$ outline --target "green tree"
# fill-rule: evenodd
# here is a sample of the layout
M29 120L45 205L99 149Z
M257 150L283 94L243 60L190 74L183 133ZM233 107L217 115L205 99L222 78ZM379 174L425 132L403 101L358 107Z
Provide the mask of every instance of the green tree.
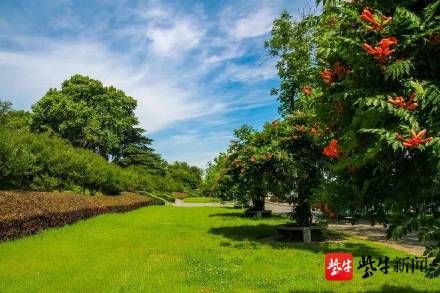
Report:
M166 171L166 162L162 159L160 155L155 153L153 148L151 146L153 140L143 135L144 130L140 128L131 128L126 134L126 138L123 144L121 152L115 160L119 165L124 167L133 166L138 166L143 168L147 171L152 174L164 176Z
M101 82L81 75L75 75L63 82L61 89L50 89L43 98L32 106L33 114L32 129L40 132L50 130L67 139L75 146L89 149L99 154L106 159L121 159L126 149L131 143L144 145L150 141L142 136L143 130L135 127L139 122L134 113L137 103L133 98L128 96L123 92L113 87L104 87ZM133 138L138 139L133 142Z
M205 171L205 175L203 179L202 186L202 193L211 196L218 196L215 191L218 183L222 175L222 173L226 166L227 158L227 153L220 153L212 162L208 162L208 166Z
M182 184L185 191L192 191L200 188L202 180L203 170L199 168L194 166L190 166L187 162L175 162L167 166L167 172L174 182L178 184Z
M2 117L8 113L11 109L12 105L12 103L8 101L4 101L0 100L0 117Z
M293 217L297 224L303 226L311 225L312 221L311 211L312 189L319 185L323 172L323 164L325 160L321 153L323 132L314 121L314 117L303 112L295 112L282 119L265 124L263 130L257 131L247 126L242 127L235 132L236 138L232 142L227 152L227 158L220 160L221 164L216 168L221 168L217 176L214 189L218 196L235 199L245 203L252 202L252 210L264 210L264 199L269 193L294 204Z
M321 15L308 16L299 21L294 21L285 13L274 22L272 37L267 44L273 55L279 57L278 68L282 87L276 91L281 101L282 112L290 113L310 95L315 99L311 105L319 123L330 130L327 141L333 140L324 153L329 156L325 179L317 193L327 201L340 209L348 208L359 212L375 221L390 223L389 236L400 236L413 230L419 230L423 239L440 241L439 201L440 141L439 38L440 34L439 19L440 1L324 1ZM440 255L438 246L427 249L426 254L435 257L428 276L440 275Z

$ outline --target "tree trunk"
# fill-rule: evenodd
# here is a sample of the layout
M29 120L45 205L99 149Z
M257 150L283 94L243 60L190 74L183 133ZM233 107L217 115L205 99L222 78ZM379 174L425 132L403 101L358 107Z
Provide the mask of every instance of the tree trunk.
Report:
M312 218L311 207L308 201L306 199L305 201L299 202L297 206L294 211L294 218L296 222L299 226L310 226L312 223Z
M262 211L266 209L265 208L264 196L259 196L252 199L252 210L258 211Z

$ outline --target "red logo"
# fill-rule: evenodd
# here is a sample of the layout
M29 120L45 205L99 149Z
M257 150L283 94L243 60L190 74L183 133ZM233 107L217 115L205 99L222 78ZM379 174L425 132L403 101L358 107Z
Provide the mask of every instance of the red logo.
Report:
M327 253L325 256L325 274L326 280L333 281L343 281L352 280L353 276L353 258L352 254L348 253Z

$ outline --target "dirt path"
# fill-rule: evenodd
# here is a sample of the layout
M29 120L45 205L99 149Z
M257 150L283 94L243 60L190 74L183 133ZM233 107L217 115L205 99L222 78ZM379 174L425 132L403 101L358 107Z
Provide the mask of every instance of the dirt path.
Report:
M272 210L272 213L277 214L286 214L292 212L293 206L286 203L277 203L266 201L265 204L265 209L268 210Z
M419 256L423 254L425 247L428 243L424 242L419 242L416 234L411 234L398 241L386 240L386 229L381 225L372 226L369 224L359 224L355 225L347 224L330 224L329 227L332 230L356 237L362 239L381 243L389 247L412 254ZM287 204L266 202L266 209L271 210L275 214L285 214L292 211L292 206Z
M234 205L231 203L225 203L225 204L213 202L214 203L186 203L182 200L178 199L176 199L174 204L173 205L173 206L182 207L231 207Z
M425 245L429 244L425 242L419 242L416 234L411 234L405 237L398 241L386 240L386 229L382 225L378 225L372 226L368 224L358 224L354 225L348 224L330 224L329 227L332 230L344 233L345 234L354 236L358 238L381 243L389 247L419 256L423 254Z

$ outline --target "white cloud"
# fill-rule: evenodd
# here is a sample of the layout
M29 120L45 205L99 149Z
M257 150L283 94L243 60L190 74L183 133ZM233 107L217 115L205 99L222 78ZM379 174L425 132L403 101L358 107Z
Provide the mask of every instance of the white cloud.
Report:
M204 31L200 29L194 24L187 20L176 21L171 27L163 27L154 25L148 28L147 31L146 37L152 41L152 49L156 54L164 56L176 56L180 52L189 50L197 47L204 34Z
M39 99L50 87L60 87L61 82L77 72L102 81L106 85L112 85L123 90L138 100L138 114L140 118L141 126L152 132L157 131L179 121L223 111L227 105L198 100L200 93L190 87L185 87L172 70L167 70L161 62L152 62L147 66L139 66L124 55L111 52L99 43L85 41L73 43L56 43L46 40L47 46L37 51L18 51L14 52L0 51L0 83L0 95L5 98L12 98L16 105L21 108L26 108ZM32 47L33 40L27 46Z
M221 77L223 79L232 81L251 82L255 82L264 80L268 80L276 77L276 72L275 65L273 61L267 62L258 65L252 64L240 65L232 63L228 64Z
M48 34L48 38L41 38L37 31L33 35L31 30L17 30L17 24L0 20L0 42L8 45L0 45L0 98L10 98L17 108L27 109L52 87L60 87L62 81L77 73L100 80L106 85L113 85L138 100L137 114L141 124L156 140L153 146L169 160L186 160L201 167L227 147L232 134L232 129L245 122L252 109L273 103L273 97L269 97L269 89L256 81L265 81L276 77L273 62L258 63L263 51L263 37L270 30L272 21L280 4L269 2L242 2L228 8L223 5L215 12L203 10L204 5L175 4L156 0L148 0L136 5L110 1L112 8L105 13L96 15L93 19L84 19L81 10L64 10L64 14L40 20L42 24L58 27L55 35ZM239 81L244 83L240 87L230 86L229 81ZM34 22L25 20L20 24L27 29ZM239 63L252 62L252 64L235 64L238 58L244 57ZM240 9L243 5L249 8ZM198 130L193 132L187 128Z
M180 134L171 136L156 143L157 148L165 151L168 155L164 158L170 162L180 160L183 156L187 163L203 168L207 168L207 162L213 160L220 152L225 151L230 141L233 137L232 131L209 131L205 133L201 133L198 131L188 130Z
M118 34L127 36L137 43L144 44L148 40L149 49L156 55L160 57L177 57L185 52L198 47L206 32L203 23L199 22L201 17L195 14L179 14L174 10L160 3L154 1L145 5L141 5L137 9L130 11L130 18L136 19L137 25L130 24L130 26L118 30Z
M261 36L265 34L270 31L272 27L272 23L273 19L277 16L277 12L269 6L260 7L256 10L251 11L248 15L243 16L237 19L232 22L228 21L229 23L227 30L228 34L233 37L239 39L243 39Z
M221 50L218 52L214 53L210 55L208 54L203 58L202 62L207 65L212 64L220 63L229 60L241 57L242 56L246 53L246 49L238 43L231 40L230 40L226 43L229 45L224 48L218 48ZM224 45L225 41L226 40L222 39Z

